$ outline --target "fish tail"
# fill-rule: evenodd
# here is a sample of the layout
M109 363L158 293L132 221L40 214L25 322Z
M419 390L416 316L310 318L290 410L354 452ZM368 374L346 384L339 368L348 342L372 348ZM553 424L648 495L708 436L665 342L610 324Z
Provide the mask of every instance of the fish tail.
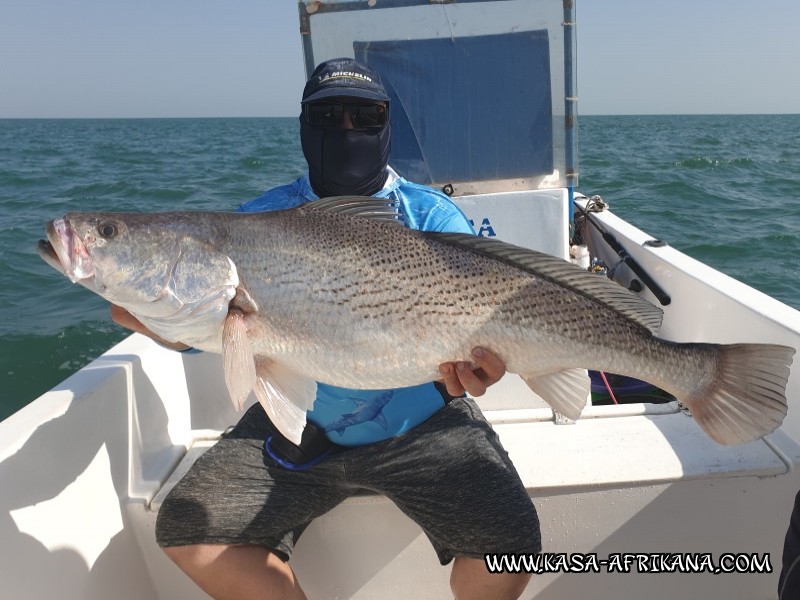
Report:
M779 427L787 413L786 386L795 349L787 346L760 344L709 345L704 345L717 353L716 368L707 385L683 395L677 394L678 399L687 405L697 423L718 443L728 445L749 442L762 437Z

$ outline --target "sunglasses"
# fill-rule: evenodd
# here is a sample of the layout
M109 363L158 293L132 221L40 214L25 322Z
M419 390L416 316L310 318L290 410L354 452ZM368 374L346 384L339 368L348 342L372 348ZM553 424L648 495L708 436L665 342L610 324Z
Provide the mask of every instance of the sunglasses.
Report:
M316 102L303 105L304 116L309 125L336 128L341 127L344 111L347 111L355 128L364 129L381 128L388 121L388 106L381 104L355 104L332 102Z

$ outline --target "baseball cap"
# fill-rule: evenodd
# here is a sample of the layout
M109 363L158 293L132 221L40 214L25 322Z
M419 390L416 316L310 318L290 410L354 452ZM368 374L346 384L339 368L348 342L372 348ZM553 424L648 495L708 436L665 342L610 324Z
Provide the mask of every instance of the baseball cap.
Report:
M319 64L314 71L305 86L302 98L303 104L331 97L340 97L361 98L378 101L390 101L377 73L368 67L350 58L338 58L329 60Z

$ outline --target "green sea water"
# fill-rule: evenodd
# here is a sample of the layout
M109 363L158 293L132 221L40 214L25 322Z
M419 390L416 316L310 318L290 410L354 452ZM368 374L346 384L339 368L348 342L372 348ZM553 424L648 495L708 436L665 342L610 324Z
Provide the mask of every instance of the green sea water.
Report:
M58 275L38 257L35 247L46 222L70 210L229 210L271 187L293 179L305 170L295 118L256 118L250 119L48 120L0 120L0 419L5 418L89 362L128 333L111 323L105 301ZM618 215L692 256L796 308L800 308L800 180L800 115L762 116L658 116L582 117L580 123L580 191L588 195L601 194Z

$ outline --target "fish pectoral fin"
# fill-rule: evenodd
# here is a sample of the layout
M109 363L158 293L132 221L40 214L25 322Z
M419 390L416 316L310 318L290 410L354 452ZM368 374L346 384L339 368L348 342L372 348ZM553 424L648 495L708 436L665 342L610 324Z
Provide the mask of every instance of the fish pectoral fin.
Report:
M257 304L247 289L240 283L235 289L235 295L231 300L229 306L236 308L247 314L258 312L258 306Z
M232 401L237 410L242 410L244 403L256 384L256 369L254 357L250 346L243 312L232 308L225 318L223 326L222 353L225 382Z
M282 435L295 444L299 444L306 421L306 412L312 408L317 395L317 385L315 381L298 373L271 359L259 357L255 360L256 381L254 392L269 418Z
M348 399L354 402L356 406L356 409L362 408L368 404L369 402L368 400L355 397L348 397Z
M572 420L576 420L580 415L586 403L591 390L588 372L584 369L567 369L542 375L530 376L522 376L522 378L532 391L538 395L544 400L558 413Z
M226 316L223 328L222 353L225 381L235 407L240 411L252 390L269 418L280 432L293 443L299 444L302 433L306 423L306 412L312 408L316 395L316 382L289 369L277 362L266 358L254 356L248 337L244 313L236 308L231 308Z

